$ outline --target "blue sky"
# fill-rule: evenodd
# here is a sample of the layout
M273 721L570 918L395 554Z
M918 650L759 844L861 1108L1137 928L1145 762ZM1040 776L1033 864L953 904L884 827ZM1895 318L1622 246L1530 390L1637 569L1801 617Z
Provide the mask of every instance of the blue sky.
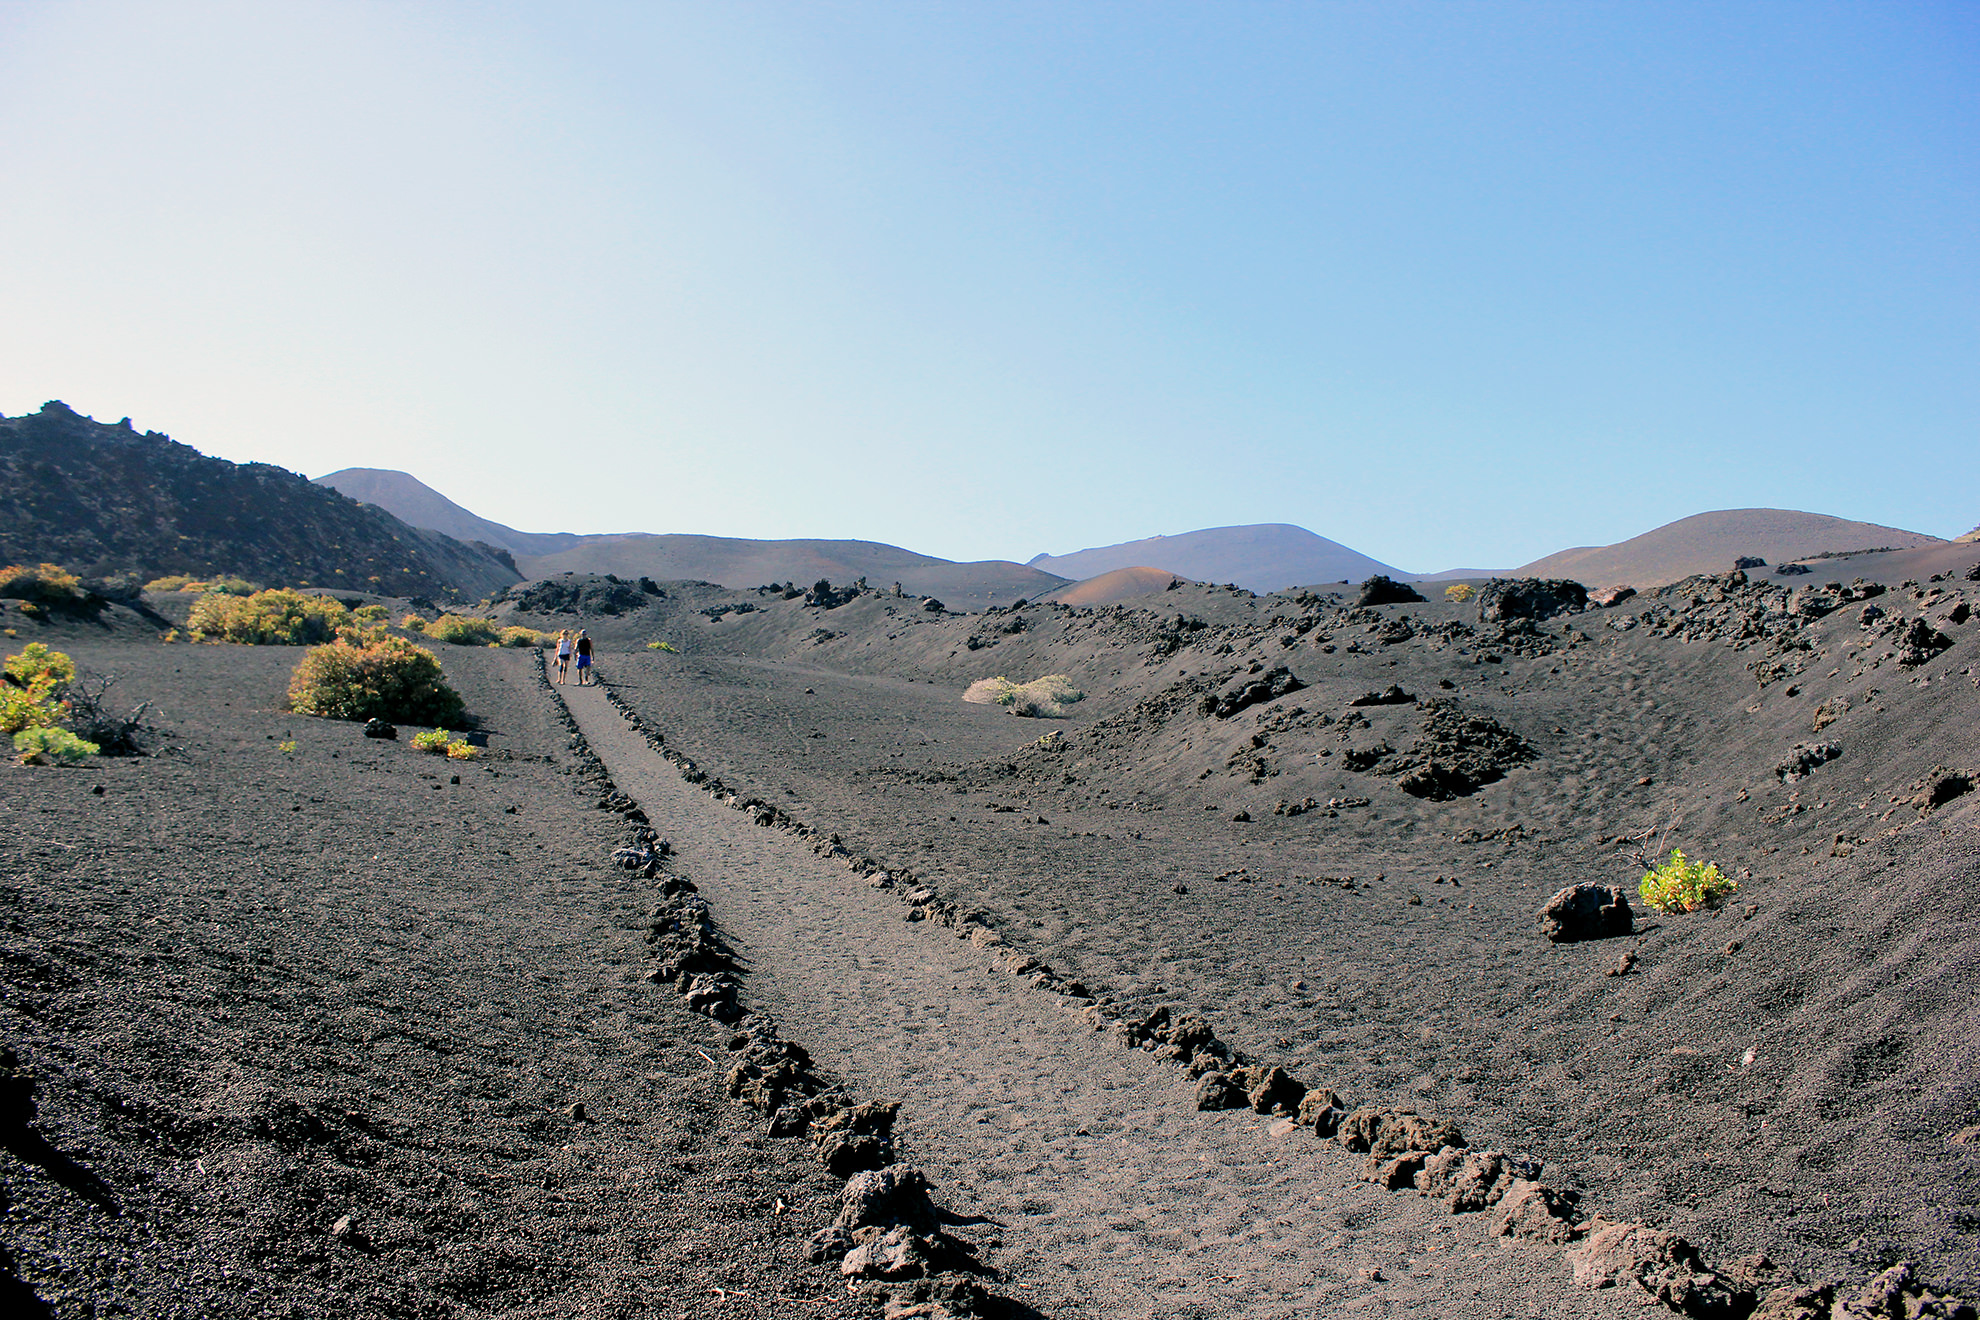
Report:
M403 468L481 514L525 529L873 538L952 558L1016 558L1226 523L1295 522L1408 570L1510 566L1569 545L1611 542L1712 507L1797 507L1951 536L1980 521L1980 8L1971 5L1513 4L204 4L0 2L0 412L27 412L48 398L166 432L209 453L320 474L343 465Z

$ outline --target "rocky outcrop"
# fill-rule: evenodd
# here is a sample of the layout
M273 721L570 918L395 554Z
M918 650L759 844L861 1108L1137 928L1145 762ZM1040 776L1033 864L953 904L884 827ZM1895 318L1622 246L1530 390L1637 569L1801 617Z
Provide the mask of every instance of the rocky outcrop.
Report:
M1242 676L1221 692L1204 696L1199 703L1199 712L1224 721L1251 707L1303 689L1306 685L1287 667L1282 665L1266 669L1262 666L1253 666L1258 672Z
M1384 575L1376 574L1361 583L1355 604L1358 608L1390 604L1423 603L1426 599L1412 587L1407 584L1395 581Z
M1478 593L1480 622L1501 624L1514 620L1542 621L1561 615L1583 612L1588 606L1588 592L1584 585L1576 581L1532 578L1496 579L1487 580Z

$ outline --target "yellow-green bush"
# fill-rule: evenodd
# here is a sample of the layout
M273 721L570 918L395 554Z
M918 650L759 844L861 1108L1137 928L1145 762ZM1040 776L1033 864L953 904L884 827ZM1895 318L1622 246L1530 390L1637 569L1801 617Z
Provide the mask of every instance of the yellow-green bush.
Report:
M435 653L404 639L385 635L361 643L345 639L311 649L294 672L289 687L289 706L298 713L353 720L376 718L408 723L443 724L459 722L465 710L460 696L447 684Z
M1025 684L1017 684L1002 676L978 681L965 690L964 700L973 703L1002 705L1015 715L1045 718L1060 718L1066 714L1065 706L1083 700L1083 695L1066 675L1049 675Z
M663 639L646 643L646 649L655 650L671 653L678 653L676 647Z
M44 604L62 604L80 600L86 595L79 578L57 565L45 562L35 566L12 565L0 569L0 598L9 598Z
M376 625L385 621L389 616L389 610L383 604L371 604L358 607L350 612L352 619L362 625Z
M1444 593L1447 599L1455 603L1464 603L1473 598L1476 593L1474 587L1466 583L1456 583L1446 588Z
M28 644L21 653L7 658L1 668L15 682L0 684L0 733L11 735L31 729L55 727L68 714L68 707L63 697L77 675L74 665L68 656L37 642Z
M194 580L186 575L169 575L148 581L142 589L147 592L171 592L189 589Z
M457 645L485 646L499 642L499 634L492 620L483 617L451 614L445 614L423 627L424 633L435 640Z
M428 621L416 613L408 613L399 620L399 627L408 631L423 633L427 626Z
M555 634L541 631L518 625L502 627L499 634L499 644L504 647L542 647L552 645L555 640Z
M330 641L349 621L349 614L338 601L285 589L272 589L244 597L216 591L204 595L193 604L187 625L195 641L213 640L252 645L309 645Z
M1714 865L1688 861L1681 850L1674 849L1668 862L1645 873L1639 887L1640 897L1650 908L1663 913L1681 913L1716 907L1739 888L1737 882L1726 876Z
M225 576L209 579L197 579L184 575L169 575L148 581L142 589L148 592L172 592L177 591L218 593L243 597L252 595L262 588L238 576Z

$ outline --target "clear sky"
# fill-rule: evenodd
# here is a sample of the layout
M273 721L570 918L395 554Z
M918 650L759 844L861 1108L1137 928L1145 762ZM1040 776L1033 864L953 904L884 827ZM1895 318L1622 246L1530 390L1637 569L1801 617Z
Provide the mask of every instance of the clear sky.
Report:
M1408 570L1510 566L1569 545L1612 542L1706 508L1803 507L1950 537L1980 519L1980 5L1952 4L885 3L16 3L0 0L0 412L28 412L50 397L232 459L271 461L315 476L344 465L402 468L480 514L528 530L632 530L877 539L952 558L1016 558L1234 522L1295 522Z

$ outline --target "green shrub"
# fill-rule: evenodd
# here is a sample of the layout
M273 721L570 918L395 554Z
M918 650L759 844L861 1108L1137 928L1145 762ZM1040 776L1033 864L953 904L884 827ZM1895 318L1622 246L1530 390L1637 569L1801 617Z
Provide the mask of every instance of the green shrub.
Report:
M484 617L446 614L423 627L425 634L435 640L456 645L484 646L499 643L499 634L493 621Z
M1674 849L1668 862L1649 871L1643 876L1639 889L1642 900L1654 910L1665 913L1681 913L1716 907L1739 888L1737 882L1726 876L1714 865L1688 861L1681 850Z
M1447 599L1455 603L1464 603L1473 598L1476 593L1474 587L1466 583L1457 583L1446 588L1444 593Z
M1083 700L1083 693L1075 688L1066 675L1049 675L1020 686L1001 676L976 682L965 691L964 700L973 703L1002 705L1014 715L1044 718L1060 718L1066 715L1065 706Z
M447 746L452 739L452 735L445 728L437 728L429 732L414 735L410 742L416 750L438 753L444 752Z
M670 653L678 653L677 648L667 641L653 641L646 644L646 649L653 650L657 650Z
M445 749L446 756L451 760L467 761L476 759L479 755L479 750L470 743L464 740L449 741Z
M218 590L207 593L194 602L187 625L195 641L213 640L252 645L310 645L330 641L349 621L349 614L338 601L285 589L273 589L242 597Z
M463 700L446 682L435 653L401 638L384 635L358 643L346 638L310 650L294 672L289 687L289 708L304 714L351 720L377 718L406 723L444 724L459 722L464 712Z
M383 623L389 616L389 610L383 604L371 604L358 607L350 612L352 619L362 625L372 626Z
M518 625L502 627L499 634L499 644L504 647L541 647L553 644L555 640L555 634L541 631Z
M68 707L64 697L76 676L75 666L68 656L37 642L28 644L21 653L8 657L0 668L16 682L0 684L0 733L12 735L31 729L55 727L67 716Z
M66 604L81 600L87 595L79 578L55 564L43 563L33 567L16 565L0 568L0 597L44 604Z
M150 581L144 584L143 590L147 592L171 592L185 590L191 586L193 579L184 575L168 575Z
M98 753L98 745L83 739L68 730L57 727L28 727L13 734L13 745L21 763L26 765L73 764Z

